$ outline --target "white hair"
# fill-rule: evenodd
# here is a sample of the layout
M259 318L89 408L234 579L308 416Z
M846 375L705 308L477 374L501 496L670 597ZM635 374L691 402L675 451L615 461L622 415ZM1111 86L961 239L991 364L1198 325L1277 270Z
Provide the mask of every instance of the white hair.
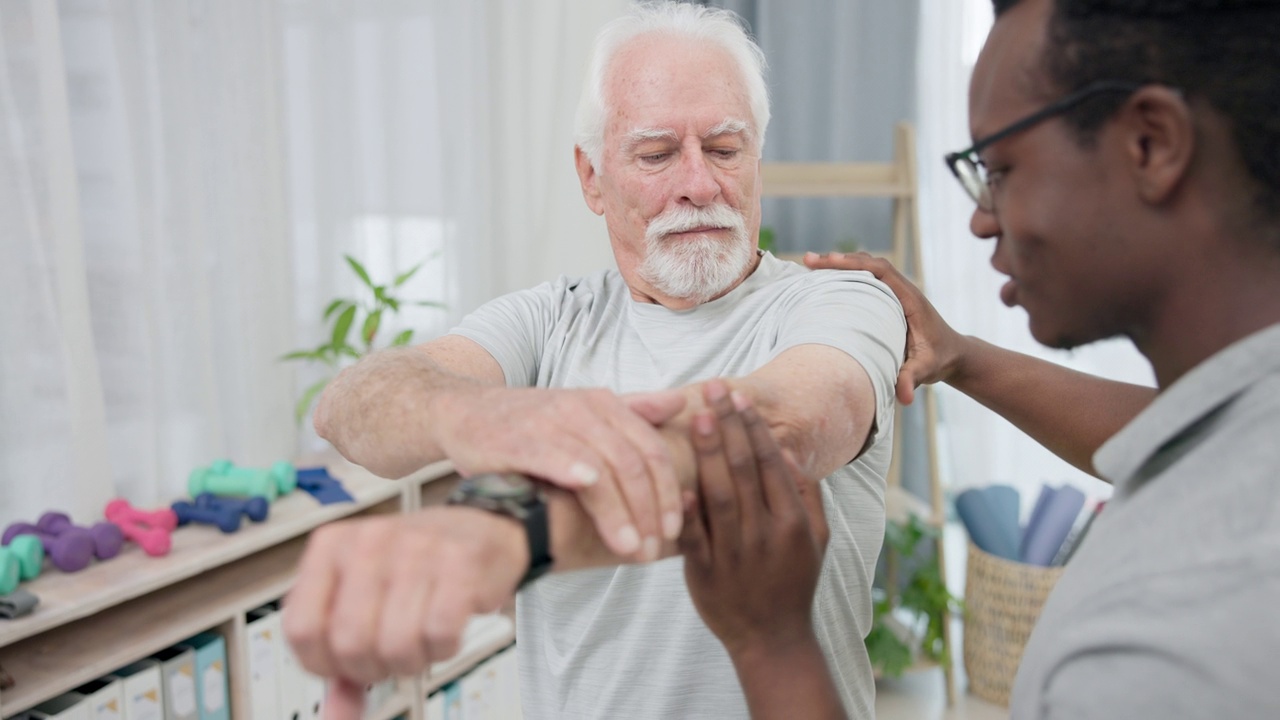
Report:
M752 116L752 135L758 152L763 149L765 133L770 119L769 99L765 76L766 62L762 49L749 37L742 19L733 11L665 0L658 2L643 2L632 6L629 13L608 23L597 35L575 118L575 141L598 171L603 154L605 124L608 110L604 89L610 65L617 52L629 41L642 36L655 34L687 38L717 44L728 53L740 70L748 95Z

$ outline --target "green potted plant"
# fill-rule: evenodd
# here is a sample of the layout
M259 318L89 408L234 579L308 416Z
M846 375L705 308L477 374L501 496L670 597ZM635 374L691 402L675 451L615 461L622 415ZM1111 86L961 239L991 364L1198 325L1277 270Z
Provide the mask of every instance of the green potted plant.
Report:
M357 360L379 348L379 333L388 319L398 315L402 308L409 305L445 309L445 304L431 301L405 300L397 292L421 269L426 260L395 276L390 283L376 284L364 266L350 255L344 255L345 261L367 292L363 299L337 298L328 303L323 312L323 320L330 325L325 342L313 348L296 350L283 356L280 360L317 362L329 369L324 377L307 388L295 405L295 420L300 423L306 416L320 393L344 363ZM394 336L386 346L391 347L407 346L413 341L413 329L405 329ZM353 328L360 328L355 338L351 337Z
M963 613L963 602L946 589L936 560L922 561L918 558L921 542L938 540L940 531L911 513L905 523L886 521L885 541L888 563L881 563L877 573L884 589L876 588L873 607L873 624L865 642L873 666L880 675L896 678L922 659L945 666L951 662L943 637L944 619L947 612ZM909 571L905 576L891 580L886 566L891 564Z

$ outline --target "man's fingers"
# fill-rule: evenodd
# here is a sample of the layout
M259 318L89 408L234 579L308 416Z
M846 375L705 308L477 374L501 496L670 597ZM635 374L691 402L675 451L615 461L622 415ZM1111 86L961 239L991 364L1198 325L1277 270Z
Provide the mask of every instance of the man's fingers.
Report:
M327 683L326 695L323 707L322 716L323 720L360 720L363 716L365 701L364 685L340 678L332 678Z
M683 514L680 483L665 442L659 441L656 454L647 455L651 474L654 480L664 539L671 540L677 538L681 529ZM683 390L667 390L650 393L625 395L621 397L629 408L647 422L656 427L671 420L684 411L688 404L687 396Z
M336 550L332 528L319 528L313 533L299 566L298 578L283 604L283 630L301 666L313 674L324 677L335 675L336 667L328 646L328 624L337 577L334 551Z
M618 484L610 474L606 480L577 491L576 497L593 521L602 539L611 552L621 557L634 558L642 548L642 536L634 523L627 503Z
M667 422L684 410L687 405L687 397L682 390L665 390L651 393L635 393L621 396L627 407L651 424L656 426Z
M408 677L420 672L429 660L423 638L409 630L407 620L420 616L428 605L431 585L422 573L402 573L394 578L386 594L379 632L378 652L385 662L390 674L401 677Z
M362 562L344 562L339 569L336 590L328 623L329 648L337 665L333 675L364 683L374 682L387 677L390 673L377 654L377 642L385 595L387 589L383 565L387 560L385 548L379 547L382 535L366 524L362 530L363 535L356 537L344 551L360 557Z
M626 478L624 482L634 483L634 487L623 490L629 502L633 496L641 496L651 500L655 509L658 534L645 538L652 546L646 549L649 554L656 553L662 540L673 540L678 536L682 520L680 493L681 489L668 446L656 429L641 417L622 408L620 413L614 416L615 427L643 459L643 472ZM638 522L638 527L647 527L647 523ZM637 509L633 507L633 519Z

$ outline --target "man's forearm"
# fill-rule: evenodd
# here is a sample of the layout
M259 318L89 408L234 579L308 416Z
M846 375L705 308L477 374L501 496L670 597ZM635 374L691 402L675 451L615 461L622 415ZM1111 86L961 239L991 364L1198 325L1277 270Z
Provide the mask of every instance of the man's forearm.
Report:
M488 387L476 380L444 370L425 353L415 347L380 351L343 370L327 387L317 406L314 423L318 434L333 445L343 456L382 477L393 478L403 477L430 463L445 458L434 433L435 425L428 421L432 414L424 409L424 403L433 403L450 391L479 392Z
M1041 444L1076 467L1096 475L1091 459L1097 449L1151 403L1157 393L1154 388L1103 379L992 345L970 336L961 362L946 382L1003 417Z

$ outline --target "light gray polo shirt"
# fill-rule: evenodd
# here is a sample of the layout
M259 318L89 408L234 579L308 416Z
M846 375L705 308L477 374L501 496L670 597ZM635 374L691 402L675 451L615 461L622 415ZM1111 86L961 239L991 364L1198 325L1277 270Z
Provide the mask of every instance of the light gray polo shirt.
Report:
M1170 386L1144 411L1097 452L1094 466L1115 485L1115 493L1055 588L1026 647L1011 701L1012 717L1061 720L1132 719L1280 719L1280 485L1280 325L1274 325L1224 349Z

